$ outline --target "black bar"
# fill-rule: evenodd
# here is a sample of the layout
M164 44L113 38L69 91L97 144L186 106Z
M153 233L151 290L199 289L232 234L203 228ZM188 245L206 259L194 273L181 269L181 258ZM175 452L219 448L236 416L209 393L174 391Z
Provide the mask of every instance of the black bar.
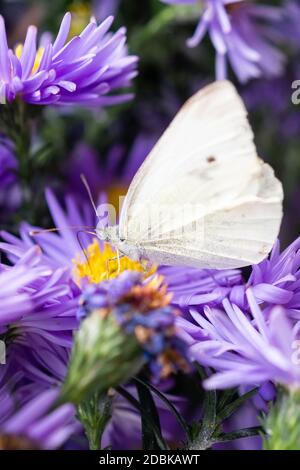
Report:
M123 469L132 469L156 465L172 467L180 465L191 466L197 465L201 469L205 469L204 465L213 463L220 464L224 469L224 464L237 464L237 468L241 469L241 465L261 464L282 463L286 465L290 462L294 462L297 466L299 463L300 451L293 451L288 453L281 451L171 451L164 452L129 451L47 451L0 451L0 464L3 469L5 464L12 465L30 465L30 470L35 469L44 470L45 468L60 469L75 469L88 470L96 468L107 467Z

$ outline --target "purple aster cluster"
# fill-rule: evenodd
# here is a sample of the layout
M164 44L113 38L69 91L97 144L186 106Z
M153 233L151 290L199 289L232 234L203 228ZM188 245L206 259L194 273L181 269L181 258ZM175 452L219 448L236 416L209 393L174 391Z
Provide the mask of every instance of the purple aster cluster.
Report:
M95 309L105 308L113 309L113 315L124 332L124 338L129 337L135 332L139 331L143 361L149 364L152 376L157 378L186 366L184 343L177 335L174 312L182 295L186 298L192 285L208 290L215 281L213 277L206 278L200 270L177 268L161 268L163 277L171 283L172 291L165 286L162 293L156 284L150 290L141 278L139 273L127 272L115 280L104 282L98 285L83 283L83 291L76 283L73 271L73 261L81 250L76 233L71 227L92 227L95 223L92 207L88 203L79 204L77 198L67 197L65 210L58 202L52 191L47 191L47 199L52 216L59 233L42 233L40 228L24 223L20 230L20 238L7 232L2 232L1 250L6 254L11 264L3 263L1 267L0 279L3 286L0 296L5 309L1 309L0 322L0 337L8 343L7 371L10 376L12 367L22 375L14 393L20 393L21 399L17 406L13 403L9 416L14 416L18 410L18 425L22 427L23 406L34 402L38 395L53 387L57 397L68 370L68 366L72 344L72 332L76 331L84 317ZM103 439L120 448L123 442L112 435L113 423L118 419L118 428L122 434L127 428L128 415L134 422L139 420L137 413L131 406L125 414L121 411L126 408L124 401L116 396L113 402L113 420ZM53 432L63 433L56 446L45 426L45 441L37 436L40 448L60 447L71 438L74 430L81 435L81 426L73 417L69 426L64 431L61 420L53 428ZM171 414L159 403L158 408L162 414L163 424L167 439L176 439L176 435L170 430ZM42 420L51 420L52 415L45 411L50 407L46 405L32 422L33 429ZM136 303L129 318L124 314L130 298L129 293L136 290ZM235 276L240 277L239 273L234 271L224 274L224 282L232 282ZM141 306L156 299L160 300L145 313ZM26 432L29 441L20 442L20 446L30 443L34 446L33 435ZM91 241L89 234L83 234L82 245L87 246ZM176 398L174 403L181 407L183 412L186 407L180 398ZM139 425L131 445L139 441L138 433ZM15 445L13 441L6 441L6 446ZM119 411L124 418L119 420ZM173 294L172 305L168 305ZM166 351L173 354L163 356ZM30 395L22 393L28 389Z
M56 37L47 32L39 35L38 30L52 29L55 23L44 7L25 6L23 21L15 29L8 2L0 19L0 217L2 225L0 235L0 450L35 449L147 449L147 438L166 449L227 448L239 449L276 447L281 430L293 437L291 447L300 449L300 428L295 417L299 416L300 360L300 241L299 237L282 251L277 240L268 259L246 269L213 270L174 266L148 266L116 254L113 248L97 239L96 225L111 223L109 211L103 218L95 215L89 196L97 203L113 203L118 218L119 197L125 194L132 178L164 128L189 93L208 79L202 75L209 57L203 41L207 35L214 48L217 80L230 76L228 64L236 76L250 113L264 106L265 123L259 122L269 159L285 183L296 185L300 166L295 163L299 150L297 107L291 110L291 85L298 77L300 7L296 0L257 2L250 0L169 0L145 1L145 11L139 18L137 6L127 9L121 0L70 3L71 12L64 15ZM200 20L187 46L193 48L203 43L201 56L179 47L180 36L172 38L172 46L155 39L168 36L168 22ZM137 74L138 57L129 53L131 49L141 55L141 75L137 81L134 109L119 107L103 111L103 107L129 101L133 95L127 92ZM270 134L285 140L275 157L270 150ZM87 194L81 182L82 173L91 186ZM27 15L34 17L36 26L28 26ZM291 185L290 192L300 192ZM261 426L268 432L264 438Z
M110 311L126 335L137 334L141 342L145 360L150 363L152 373L158 377L164 371L174 370L169 363L156 359L171 345L182 356L184 342L188 347L188 357L204 366L212 367L217 373L205 381L207 387L222 388L245 385L250 386L264 385L270 381L294 388L299 382L299 367L292 361L297 357L299 306L298 298L300 263L299 253L300 245L299 239L281 253L278 242L269 258L253 268L247 282L239 270L216 271L176 267L159 267L158 272L167 286L155 307L143 311L147 299L152 301L160 295L160 288L156 284L149 294L146 280L142 280L139 273L126 272L114 280L92 285L85 282L80 289L74 280L72 261L80 249L75 232L67 228L74 226L90 226L94 223L91 205L80 208L72 197L66 199L66 213L52 193L48 191L47 196L52 216L61 232L31 235L36 228L24 223L18 238L7 233L1 233L5 241L1 244L14 266L2 265L2 276L7 278L14 295L7 288L3 291L2 300L7 299L7 317L2 319L2 331L12 342L14 357L27 380L40 390L51 386L60 387L67 372L72 340L71 334L91 311ZM174 308L182 311L184 316L174 316ZM86 244L90 242L89 236L85 235Z
M75 408L69 403L52 410L52 407L59 393L59 389L66 372L66 366L72 341L73 332L78 326L76 315L78 293L71 281L65 268L55 266L47 262L40 247L34 243L29 243L25 248L9 243L1 242L1 250L12 263L2 262L0 266L0 297L1 301L0 320L0 339L5 345L5 364L0 364L0 398L3 412L0 422L0 449L52 449L64 446L65 442L82 429L75 417ZM65 360L64 368L58 368L59 361Z
M299 239L281 253L278 242L269 258L253 268L248 282L223 291L218 299L189 309L190 319L179 318L178 323L183 331L183 336L189 344L191 358L206 366L211 367L217 372L204 383L209 388L226 388L244 385L260 386L269 381L282 385L292 390L299 387L300 372L299 363L300 350L299 345L299 314L300 310L299 293L300 259Z
M9 361L5 367L2 366L0 370L0 396L1 404L0 433L0 450L20 450L55 449L63 446L67 440L80 431L80 426L75 417L75 408L71 405L67 404L52 410L51 409L58 395L59 391L58 387L46 387L43 381L31 381L22 366L22 363L18 364L15 360L19 356L10 353Z
M6 213L7 213L17 209L21 202L21 192L18 183L17 170L18 172L18 162L15 155L13 144L9 140L2 136L0 136L0 200L1 220Z
M200 2L196 0L161 0L169 4L199 4L200 20L194 34L188 41L189 48L197 46L208 33L216 52L216 79L223 79L227 77L227 61L228 59L240 82L245 82L252 78L277 76L283 72L285 56L274 43L276 24L280 25L283 18L283 12L280 8L256 4L247 0L204 0Z
M98 26L94 19L90 22L80 35L69 39L71 23L71 14L67 13L63 19L56 38L53 42L48 33L42 36L37 50L37 30L35 26L29 26L24 44L17 46L14 51L9 48L3 18L0 16L0 102L3 104L12 102L19 96L27 103L38 105L56 104L63 105L75 104L89 106L110 105L123 102L131 98L131 94L110 94L130 85L136 74L137 57L128 55L126 51L126 32L123 27L113 34L109 32L114 18L109 17Z
M71 405L67 404L60 407L54 411L51 411L51 407L58 395L58 390L53 390L49 389L42 392L37 396L33 398L23 405L20 410L4 421L0 426L0 450L30 450L55 449L61 447L64 442L78 431L78 425L75 420L75 408Z

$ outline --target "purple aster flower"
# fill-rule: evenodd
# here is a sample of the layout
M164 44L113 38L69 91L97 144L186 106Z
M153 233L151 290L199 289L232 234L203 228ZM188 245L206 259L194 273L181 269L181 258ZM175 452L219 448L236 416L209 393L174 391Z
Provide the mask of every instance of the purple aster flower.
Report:
M300 15L300 6L298 0L285 0L284 5L284 12L283 23L280 29L280 33L286 38L289 39L290 44L294 47L296 52L299 53L300 35L299 27Z
M21 201L21 192L17 182L18 163L14 153L14 148L10 141L0 136L0 207L1 215L6 212L10 212L17 209Z
M7 350L7 363L0 368L0 398L1 406L0 429L0 450L53 449L70 444L73 436L79 436L82 432L82 428L75 416L76 409L68 403L58 407L56 401L59 394L62 379L66 373L68 353L67 349L52 342L38 334L28 332L27 341L9 343Z
M70 404L65 404L50 412L51 407L58 396L58 390L54 389L50 389L40 393L30 400L2 422L0 426L0 449L9 450L36 449L55 449L60 447L81 427L75 420L75 407Z
M216 50L216 73L217 79L224 79L227 75L226 57L228 58L240 82L245 82L252 78L256 78L263 75L267 77L280 75L283 71L284 56L273 43L274 35L271 28L271 23L279 24L282 19L283 12L280 8L262 5L254 5L245 0L204 0L200 3L203 7L200 21L193 36L188 42L189 47L196 47L201 41L207 32ZM161 0L169 4L197 4L199 0Z
M114 34L108 32L113 20L112 16L108 18L98 26L95 21L91 21L79 36L74 37L68 41L71 23L71 14L67 13L63 18L59 32L53 43L48 34L44 34L41 38L38 50L36 45L37 29L33 26L29 26L24 44L17 46L14 51L8 47L4 21L0 16L0 102L4 103L13 101L19 96L27 103L43 105L48 104L58 104L63 105L74 104L91 106L108 105L124 102L133 96L128 94L110 95L120 89L129 86L136 73L137 57L127 55L125 44L126 40L126 32L123 27Z
M299 284L300 266L300 238L299 238L280 254L280 244L277 240L270 256L257 265L252 266L252 270L249 279L245 282L239 270L216 271L210 270L186 270L181 272L176 268L165 267L159 269L169 282L169 289L175 293L173 302L188 312L188 307L196 308L198 312L202 312L205 306L222 308L223 302L226 298L247 312L249 306L246 294L248 288L251 287L253 295L258 303L263 305L267 313L275 304L284 306L289 317L295 321L300 320ZM190 275L193 281L187 287L187 280ZM168 273L174 269L174 274Z
M241 271L237 269L216 271L216 270L163 266L158 268L158 272L165 277L169 290L172 294L172 304L185 310L189 307L194 306L203 306L209 304L214 305L218 305L231 291L235 290L243 289L244 283Z
M6 139L0 139L0 187L5 188L10 185L16 181L16 174L18 167L18 163L14 154L13 149L13 145Z
M223 303L223 310L219 309L206 307L203 316L194 310L190 311L195 323L180 318L177 323L185 332L184 336L190 347L189 353L192 359L196 360L202 365L211 367L217 372L205 381L205 386L210 389L217 388L227 388L245 385L261 385L268 381L280 384L292 390L299 388L300 383L299 352L299 323L293 324L289 319L285 310L281 307L275 307L268 313L259 307L254 297L252 289L248 288L246 295L249 306L249 312L244 312L236 305L225 299Z
M111 15L116 16L119 8L120 2L120 0L93 0L93 10L96 17L99 21L101 21L107 17Z
M10 355L14 360L14 367L21 370L26 380L33 384L35 388L47 389L53 387L60 387L66 375L70 353L70 349L53 342L41 335L28 333L27 337L27 341L15 343L10 347ZM31 344L35 344L33 349Z
M11 367L5 366L0 366L0 399L1 407L0 426L0 430L2 424L11 416L15 408L16 400L16 396L12 394L15 390L16 386L20 381L22 376L23 375L18 372L13 371Z
M247 109L253 113L256 112L261 120L263 120L262 127L264 130L260 137L261 141L259 145L270 152L269 144L270 139L281 142L282 138L286 140L293 138L297 139L299 133L300 123L299 113L297 107L292 105L291 100L291 95L293 91L291 87L292 83L298 79L300 75L300 70L298 56L290 60L284 74L279 77L268 80L261 79L250 82L242 91L242 94L247 106Z
M20 238L5 232L1 232L1 236L7 243L0 245L0 248L5 249L9 254L11 261L16 262L19 258L25 254L28 249L34 247L37 243L41 250L40 261L40 265L52 270L63 269L66 276L70 279L74 265L73 261L76 256L81 250L77 236L78 231L96 227L96 218L90 203L79 206L72 197L66 197L66 211L61 207L51 190L46 190L46 197L48 204L55 226L59 230L58 234L54 233L41 233L32 236L33 231L43 230L39 227L33 227L26 223L21 224L20 231ZM91 237L85 233L80 233L83 246L88 246L91 241ZM71 227L79 227L74 229Z
M0 279L2 288L0 292L1 305L0 320L0 332L19 342L27 341L27 333L40 335L58 344L70 347L72 343L72 332L77 326L76 314L77 301L65 275L65 270L60 269L52 271L41 264L41 250L36 245L23 253L2 242L1 248L18 259L14 266L1 265Z
M275 245L269 259L265 259L259 264L252 267L252 273L246 286L251 286L252 291L258 303L263 303L266 308L267 313L273 305L283 305L289 317L297 321L300 320L300 291L299 287L300 271L300 238L298 238L280 254L280 244L278 240Z
M15 266L11 267L0 265L0 298L1 302L0 323L0 328L8 324L13 323L21 319L33 309L33 300L30 291L30 285L38 280L44 274L41 268L36 268L31 265L39 254L38 246L26 252Z

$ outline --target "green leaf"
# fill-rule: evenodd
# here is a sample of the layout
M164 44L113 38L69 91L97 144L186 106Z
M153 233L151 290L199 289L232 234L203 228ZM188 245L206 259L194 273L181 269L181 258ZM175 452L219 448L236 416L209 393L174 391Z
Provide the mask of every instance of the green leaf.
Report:
M238 393L237 389L235 388L231 389L227 389L221 392L219 397L218 402L217 409L218 413L227 405L232 402L234 398Z
M214 444L218 442L223 442L253 435L257 435L261 431L261 427L247 428L229 433L222 433L222 423L236 411L248 400L257 393L257 387L238 398L231 401L236 393L236 389L226 391L221 394L217 394L215 390L205 392L203 407L203 417L201 423L194 423L192 430L194 439L189 447L190 450L203 450L208 449ZM202 381L207 377L206 371L196 362L195 366L200 376Z
M136 386L140 402L141 408L142 432L142 436L143 450L166 450L167 446L162 436L159 416L157 410L156 406L151 393L147 387L140 381L135 381Z
M217 394L215 390L210 391L206 391L204 396L203 409L203 413L204 413L202 421L198 429L198 435L194 439L189 448L191 450L203 450L207 449L211 447L211 439L213 435L216 431L217 423ZM197 364L195 364L202 381L206 376L204 370Z
M238 410L241 406L253 396L257 393L258 389L259 388L256 388L239 397L235 400L224 407L218 414L218 419L219 423L220 423L231 416L234 412Z
M115 388L116 391L132 405L136 408L139 413L141 412L141 408L140 404L136 398L131 395L124 387L120 386L119 386Z
M137 51L141 49L147 41L152 41L155 36L161 31L167 27L172 23L179 23L191 21L196 21L199 17L199 6L187 5L174 5L176 6L171 5L166 7L161 10L145 25L140 29L131 37L130 44L132 50Z
M150 383L144 381L137 377L133 380L141 383L159 397L166 405L175 417L180 426L181 426L187 437L189 439L191 438L191 434L190 429L188 425L182 416L178 411L171 401L162 393L155 387Z
M142 407L138 400L127 391L124 387L120 386L119 386L114 389L124 398L134 407L135 407L138 412L138 413L142 415ZM147 416L147 421L145 421L145 427L149 428L149 432L151 431L150 430L155 433L156 438L159 444L159 449L164 451L167 447L162 438L160 438L160 432L156 427L155 423L153 421L152 416Z
M227 442L239 439L248 437L257 436L261 434L263 430L261 426L257 426L253 427L245 428L235 431L226 433L220 433L214 441L214 443Z

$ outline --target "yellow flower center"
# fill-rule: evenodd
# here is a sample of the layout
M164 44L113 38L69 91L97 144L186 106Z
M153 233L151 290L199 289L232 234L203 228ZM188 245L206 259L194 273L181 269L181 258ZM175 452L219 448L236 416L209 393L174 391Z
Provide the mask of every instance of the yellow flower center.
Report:
M118 261L116 252L110 245L106 244L101 252L99 242L95 239L88 247L85 251L86 261L82 261L82 256L78 255L76 259L73 260L74 266L74 277L77 283L80 285L82 279L87 278L92 283L98 283L104 280L114 278L124 271L129 270L133 271L144 272L146 278L157 270L155 266L147 271L141 263L133 261L125 256L119 258Z
M35 61L33 67L31 71L31 75L32 75L37 72L37 71L39 67L43 56L44 50L44 48L43 47L39 47L36 54ZM19 60L21 56L23 49L23 44L20 44L16 46L15 50L15 54Z
M70 10L72 14L72 22L69 37L69 39L80 34L89 22L92 15L92 11L91 6L86 3L78 2L72 2L74 3L70 6Z

